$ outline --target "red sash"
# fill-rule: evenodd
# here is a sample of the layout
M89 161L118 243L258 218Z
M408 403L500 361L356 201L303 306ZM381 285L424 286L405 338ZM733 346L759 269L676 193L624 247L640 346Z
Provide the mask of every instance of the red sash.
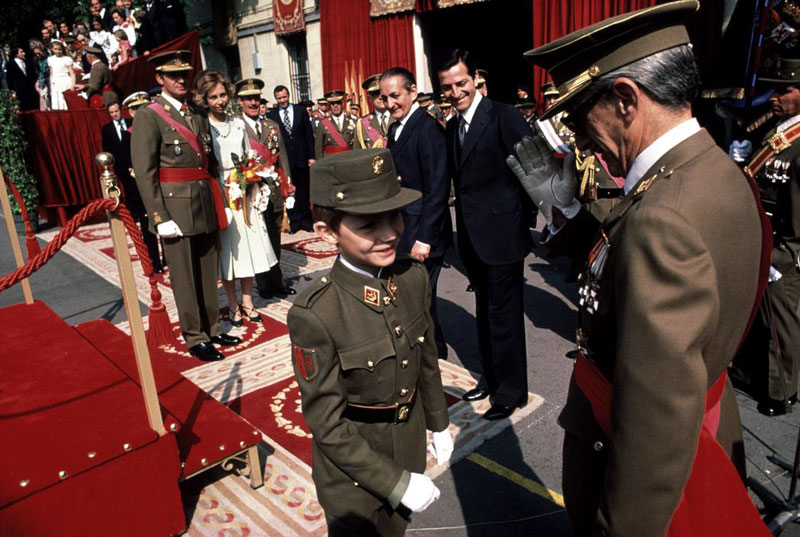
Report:
M339 151L332 151L335 152L339 152L346 151L351 149L349 145L333 123L330 118L325 118L321 120L322 124L333 139L333 141L337 144ZM329 149L330 147L324 149L327 154Z
M373 127L370 122L371 114L361 118L361 122L364 129L370 139L371 144L372 143L373 147L380 148L386 147L386 138L382 136L380 132ZM377 146L373 145L379 140L382 140L381 145Z
M201 160L203 164L203 168L207 168L208 164L206 155L201 146L198 136L190 129L181 123L177 121L165 110L163 106L158 103L152 103L146 107L154 112L171 127L175 129L180 136L187 142Z
M228 226L227 217L224 210L226 205L224 197L219 182L208 173L206 169L186 168L159 168L159 181L162 183L178 183L195 181L208 180L210 187L215 211L220 230L225 230Z
M273 155L269 149L263 144L254 138L248 135L250 146L258 155L273 166L280 179L281 187L281 195L284 200L295 193L295 187L289 183L284 171L275 165L279 154Z
M750 498L737 472L728 456L715 438L720 418L720 403L728 373L724 372L706 393L705 409L697 449L689 478L678 505L672 517L666 537L688 537L698 535L717 535L751 537L767 536L771 535ZM579 353L574 373L577 385L590 402L595 419L606 434L610 436L610 416L613 387L598 368Z

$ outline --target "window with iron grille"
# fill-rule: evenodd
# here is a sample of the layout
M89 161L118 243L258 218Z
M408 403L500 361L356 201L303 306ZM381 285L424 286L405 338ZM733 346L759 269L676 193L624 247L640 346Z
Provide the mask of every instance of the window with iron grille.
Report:
M291 83L296 102L311 99L311 90L309 68L308 53L306 43L306 35L304 31L284 37L289 54L290 60L290 73Z

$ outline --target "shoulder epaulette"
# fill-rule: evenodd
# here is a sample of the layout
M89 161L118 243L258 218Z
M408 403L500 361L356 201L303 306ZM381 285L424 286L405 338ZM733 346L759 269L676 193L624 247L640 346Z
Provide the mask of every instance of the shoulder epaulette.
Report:
M308 308L313 306L314 303L321 297L323 293L330 285L332 280L328 274L315 280L305 289L298 294L294 302L294 305Z

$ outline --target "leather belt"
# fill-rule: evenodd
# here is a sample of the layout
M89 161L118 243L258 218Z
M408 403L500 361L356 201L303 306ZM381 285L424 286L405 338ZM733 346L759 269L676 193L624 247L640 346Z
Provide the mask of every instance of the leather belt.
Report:
M395 403L391 405L383 406L368 406L348 403L343 415L345 418L362 423L388 423L397 424L407 422L415 402L416 389L414 390L406 403Z

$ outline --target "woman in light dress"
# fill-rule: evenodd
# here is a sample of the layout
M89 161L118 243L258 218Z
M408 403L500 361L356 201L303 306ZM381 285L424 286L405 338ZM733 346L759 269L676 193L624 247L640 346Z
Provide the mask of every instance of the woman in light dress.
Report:
M252 302L254 276L258 273L266 272L278 262L271 245L262 212L268 209L269 189L261 183L253 183L247 190L247 207L241 197L237 199L238 188L231 185L229 178L234 167L232 154L242 157L247 149L245 125L242 119L228 116L226 111L233 87L222 73L213 69L207 69L199 74L195 82L194 100L197 105L208 111L214 152L219 168L218 178L229 201L226 211L230 221L228 228L220 232L221 242L219 257L219 270L230 311L229 318L234 326L241 326L245 319L255 322L262 321ZM242 292L241 304L237 298L235 284L236 280L240 281ZM245 221L244 210L248 211L249 224Z
M67 110L67 105L62 92L71 89L75 86L75 73L73 69L73 60L69 56L65 54L63 44L59 41L54 40L51 44L51 51L54 54L47 58L50 74L50 86L51 110Z
M95 46L99 46L104 52L110 60L117 50L117 42L112 33L108 31L104 26L102 18L94 16L91 21L92 30L89 35L91 41Z

